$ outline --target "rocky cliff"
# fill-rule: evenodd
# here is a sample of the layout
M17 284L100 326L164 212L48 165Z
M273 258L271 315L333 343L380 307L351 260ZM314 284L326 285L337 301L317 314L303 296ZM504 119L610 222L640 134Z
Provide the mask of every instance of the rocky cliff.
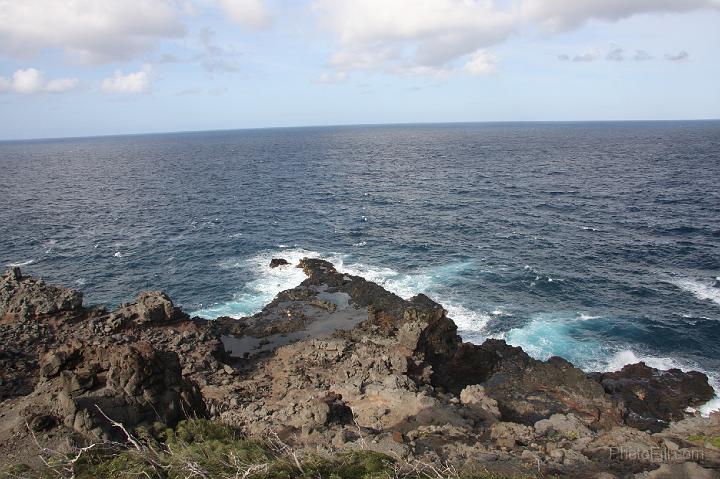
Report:
M220 318L212 322L188 317L162 292L141 292L136 301L113 310L83 307L81 292L45 284L14 269L0 277L0 463L34 462L38 447L68 449L99 441L123 441L127 433L172 427L186 417L207 417L233 427L249 437L277 437L301 451L336 451L370 449L399 457L462 468L472 466L512 474L571 477L681 477L688 469L696 477L716 477L720 468L719 417L701 418L686 412L712 398L714 392L701 372L657 371L641 363L614 373L587 374L558 356L542 362L497 339L478 345L463 342L443 307L422 294L407 301L360 277L345 274L326 261L306 258L299 263L308 278L293 289L283 291L259 313L244 319ZM674 460L643 456L644 451L672 451ZM276 260L275 267L295 267Z

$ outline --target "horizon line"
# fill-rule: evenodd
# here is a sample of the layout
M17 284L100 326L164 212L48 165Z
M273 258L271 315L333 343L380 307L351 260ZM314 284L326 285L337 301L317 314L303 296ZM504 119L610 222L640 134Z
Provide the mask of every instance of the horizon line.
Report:
M500 120L478 121L447 121L369 123L314 124L286 126L269 126L230 128L158 131L130 133L114 133L91 135L81 135L38 137L16 138L0 138L0 143L88 139L142 136L154 136L180 134L194 134L218 132L294 129L317 128L387 127L400 126L458 125L544 124L574 124L607 123L662 123L715 122L720 121L720 117L716 118L674 119L639 119L607 120Z

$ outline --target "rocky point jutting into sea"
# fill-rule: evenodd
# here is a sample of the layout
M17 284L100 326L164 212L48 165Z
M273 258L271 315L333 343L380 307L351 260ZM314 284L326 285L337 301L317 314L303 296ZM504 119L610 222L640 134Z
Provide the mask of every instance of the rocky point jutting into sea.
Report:
M584 372L558 356L542 362L501 340L489 339L480 345L463 342L442 306L423 294L405 300L374 283L338 270L328 261L304 258L299 265L308 277L298 286L280 293L256 315L238 320L225 317L209 320L189 317L162 292L140 292L136 301L113 310L83 306L82 293L25 276L15 267L0 277L0 466L28 465L23 474L8 477L28 477L48 467L42 460L51 452L73 458L91 454L98 444L123 444L133 450L143 450L143 431L172 428L185 419L204 418L230 426L247 438L274 439L292 450L301 477L303 457L355 451L377 451L406 464L423 464L435 477L492 472L513 477L634 478L717 478L720 470L720 416L700 417L694 410L715 396L706 376L700 372L662 371L637 363L611 373ZM183 476L161 475L152 477L217 477L196 462ZM82 460L64 464L66 477L82 477ZM239 477L268 477L266 467L247 466ZM278 259L274 267L296 267Z

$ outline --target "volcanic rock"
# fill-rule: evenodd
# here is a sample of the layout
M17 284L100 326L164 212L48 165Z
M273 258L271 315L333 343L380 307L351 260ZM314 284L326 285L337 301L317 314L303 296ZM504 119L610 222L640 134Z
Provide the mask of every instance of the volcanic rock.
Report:
M82 309L82 293L72 289L48 285L42 280L30 277L24 277L19 268L12 268L0 277L0 318L8 315L26 318L35 317L41 315L49 315L64 312L75 312Z
M445 309L423 294L406 300L363 278L340 272L328 261L305 258L298 264L308 276L300 285L280 293L258 313L241 319L221 318L211 321L188 317L162 292L142 292L135 301L109 312L103 308L84 308L72 293L11 271L0 279L3 311L10 311L0 321L0 466L18 455L37 457L37 444L49 445L97 442L97 438L124 441L121 423L130 433L148 429L151 424L171 426L184 417L206 416L238 428L250 438L277 438L302 454L355 449L375 450L435 467L468 468L514 475L536 471L541 477L595 477L604 470L622 478L656 468L656 464L608 460L610 449L643 450L671 445L682 452L703 443L705 458L702 467L720 468L720 454L712 449L720 428L713 419L685 418L684 407L702 402L712 391L700 373L659 372L644 366L590 377L561 358L540 361L501 340L489 339L481 345L463 343ZM641 413L655 419L669 401L671 426L655 436L623 425L623 421L646 428L632 418Z
M471 385L463 389L460 394L460 401L470 409L475 412L483 419L487 421L495 421L499 419L501 414L496 400L488 396L483 386L479 385Z
M611 427L622 423L622 406L611 399L596 382L587 378L585 373L562 358L554 357L544 362L532 358L520 348L507 345L503 340L488 339L481 345L464 343L450 360L438 365L438 373L433 376L433 383L459 393L467 385L482 384L488 396L497 401L502 420L531 425L542 419L546 419L555 414L573 413L586 425L594 429Z
M714 392L705 374L696 371L684 372L678 369L664 371L649 367L643 362L626 366L619 372L595 373L590 376L600 382L605 390L615 398L623 401L627 410L625 420L628 425L644 430L658 432L667 427L671 421L678 421L685 417L687 408L701 405L713 398Z
M204 416L204 404L197 387L182 377L178 355L173 352L157 350L147 342L140 342L130 346L114 346L107 349L73 345L59 351L46 355L41 369L44 379L33 394L26 399L25 415L31 416L38 410L47 411L46 415L56 417L67 427L81 434L109 439L124 439L122 432L111 421L120 423L131 432L141 425L149 425L158 422L171 427L185 415ZM51 390L57 390L58 401L52 401Z

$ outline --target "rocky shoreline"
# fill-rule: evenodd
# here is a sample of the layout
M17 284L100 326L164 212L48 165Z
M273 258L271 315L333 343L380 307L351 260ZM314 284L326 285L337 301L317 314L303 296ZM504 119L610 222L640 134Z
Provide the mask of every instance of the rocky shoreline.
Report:
M612 373L585 373L558 356L542 362L500 340L486 340L481 346L462 342L455 325L441 306L422 294L407 301L360 277L345 274L326 261L306 258L299 263L308 278L295 288L282 292L259 313L243 319L222 318L212 321L188 317L162 292L142 292L134 303L111 310L83 307L82 293L25 276L15 267L0 279L0 467L24 464L39 470L43 450L72 452L100 441L125 443L141 431L175 426L184 418L207 418L235 428L248 438L275 437L302 454L330 454L351 450L370 450L400 458L466 471L476 469L515 477L630 478L720 478L720 414L703 419L691 411L715 395L704 373L658 370L639 362ZM274 267L296 267L277 260Z

